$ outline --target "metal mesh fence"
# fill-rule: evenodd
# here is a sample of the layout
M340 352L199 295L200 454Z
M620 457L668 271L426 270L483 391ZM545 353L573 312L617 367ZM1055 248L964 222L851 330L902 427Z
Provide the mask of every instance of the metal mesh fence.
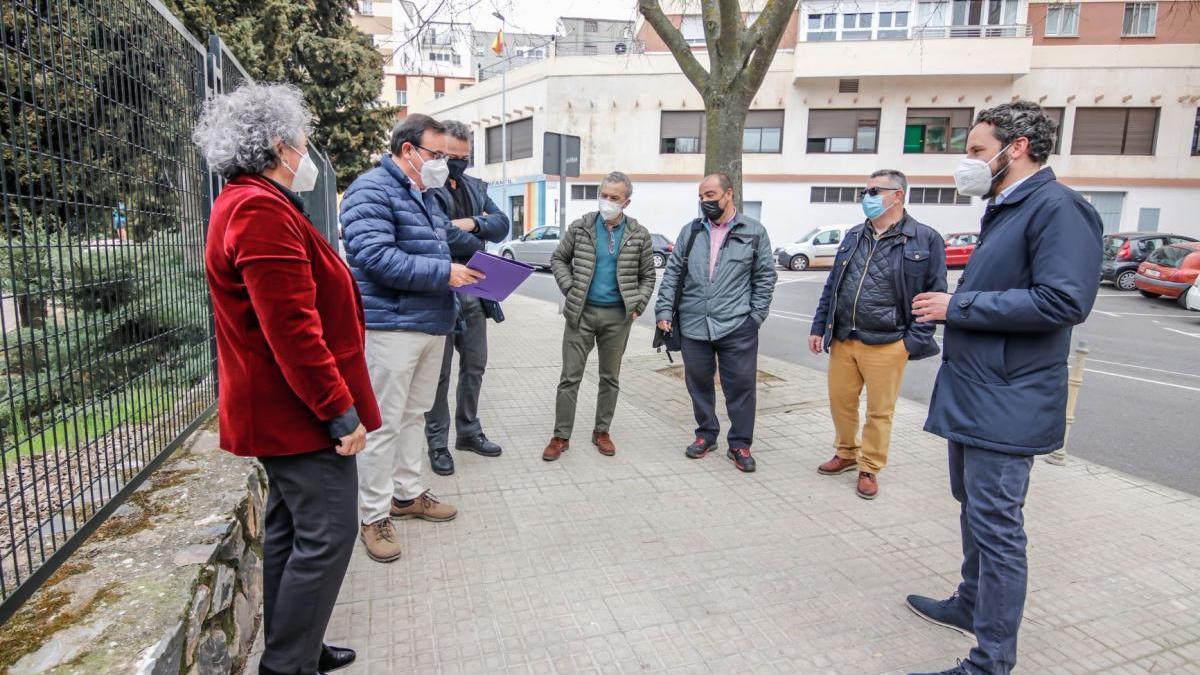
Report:
M216 59L154 0L6 0L0 4L0 210L0 246L0 465L4 483L0 506L0 621L5 619L213 408L216 392L213 343L203 261L206 216L213 193L204 165L190 138L201 105L213 89L206 69L219 60L225 84L248 80L233 58Z

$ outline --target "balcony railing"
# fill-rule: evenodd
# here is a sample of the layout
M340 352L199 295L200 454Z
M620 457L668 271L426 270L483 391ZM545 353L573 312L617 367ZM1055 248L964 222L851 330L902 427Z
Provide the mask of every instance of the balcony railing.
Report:
M998 25L978 26L974 25L962 26L930 26L912 27L910 34L910 39L939 39L962 38L1006 38L1027 37L1031 36L1031 26L1027 24L1013 24L1009 25Z

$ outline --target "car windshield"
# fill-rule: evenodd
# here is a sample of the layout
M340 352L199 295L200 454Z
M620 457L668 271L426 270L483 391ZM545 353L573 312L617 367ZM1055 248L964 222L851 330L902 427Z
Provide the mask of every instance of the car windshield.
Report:
M821 228L815 228L806 234L802 237L798 239L796 243L802 243L807 242L813 239L821 230Z
M1104 255L1108 258L1115 258L1120 248L1126 241L1124 237L1107 236L1104 240Z
M1148 261L1161 266L1174 268L1179 267L1184 258L1194 251L1193 249L1181 246L1167 246L1157 250L1149 256Z

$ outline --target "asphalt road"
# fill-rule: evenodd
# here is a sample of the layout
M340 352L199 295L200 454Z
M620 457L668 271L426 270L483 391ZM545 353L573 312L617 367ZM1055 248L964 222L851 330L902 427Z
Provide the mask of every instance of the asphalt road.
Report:
M1090 320L1075 330L1075 342L1086 341L1089 352L1075 423L1069 439L1068 453L1194 494L1200 494L1200 313L1183 310L1172 302L1146 299L1135 293L1123 293L1108 285L1102 285ZM824 370L827 365L826 357L809 354L804 341L827 273L823 271L799 272L780 271L770 319L764 326L759 350L765 355ZM940 359L930 359L909 363L902 391L904 397L924 402L929 400ZM528 296L554 301L560 299L557 288L549 274L537 273L518 291ZM954 288L959 272L951 271L949 287ZM639 320L649 326L652 317L646 316Z

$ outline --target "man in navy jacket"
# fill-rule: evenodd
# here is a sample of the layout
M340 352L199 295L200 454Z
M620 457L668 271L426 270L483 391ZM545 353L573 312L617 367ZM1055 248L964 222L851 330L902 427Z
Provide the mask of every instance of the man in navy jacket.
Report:
M359 459L359 494L361 534L369 556L380 563L397 560L402 552L390 518L417 518L430 521L446 521L456 517L456 509L435 499L423 485L423 416L433 404L443 357L445 338L455 327L457 302L453 289L482 279L480 273L452 261L446 241L447 222L430 193L447 179L444 126L427 116L414 113L393 129L389 157L354 181L344 193L340 218L348 261L363 298L366 327L366 359L372 385L380 408L383 426L369 436Z
M478 415L480 389L487 362L487 320L500 322L504 318L499 303L460 294L457 330L445 339L444 355L433 408L425 414L425 428L431 467L439 475L454 474L454 462L447 446L451 419L448 400L452 360L456 349L459 355L459 373L456 391L455 429L457 450L473 452L485 457L498 457L503 449L484 435ZM431 192L439 207L449 220L445 221L448 247L453 262L466 263L476 252L485 250L487 242L499 243L509 234L510 220L487 194L487 183L464 173L469 162L471 133L465 123L444 120L449 178L446 185Z
M945 321L943 361L935 386L925 430L948 439L951 492L961 505L960 522L964 558L958 590L947 601L909 595L908 606L923 618L977 637L977 644L964 662L945 673L1004 675L1013 669L1027 583L1026 539L1022 513L1033 457L1063 446L1071 328L1085 321L1093 305L1100 275L1102 223L1097 213L1080 195L1058 182L1052 170L1043 166L1055 142L1055 122L1035 103L1021 101L981 111L967 139L967 155L954 175L959 193L989 199L981 224L981 239L953 295L938 293L919 294L912 305L919 321Z

